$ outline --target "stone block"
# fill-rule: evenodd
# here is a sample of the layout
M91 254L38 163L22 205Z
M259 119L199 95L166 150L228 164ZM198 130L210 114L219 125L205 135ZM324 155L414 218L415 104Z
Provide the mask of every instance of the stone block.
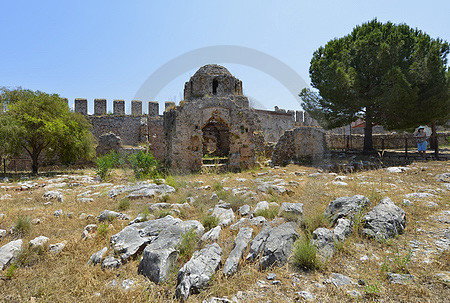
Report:
M94 99L94 115L105 115L106 113L106 108L107 104L106 99Z
M171 102L167 101L165 103L165 110L167 110L167 109L175 106L176 105L175 102Z
M74 104L74 108L75 112L82 113L80 114L87 115L87 99L77 98L76 97Z
M125 101L123 100L114 100L113 103L113 111L114 115L124 115L125 113Z
M142 101L138 100L132 100L131 103L131 114L134 116L138 116L142 115Z
M159 103L155 101L149 101L148 104L148 116L153 117L155 117L159 115Z

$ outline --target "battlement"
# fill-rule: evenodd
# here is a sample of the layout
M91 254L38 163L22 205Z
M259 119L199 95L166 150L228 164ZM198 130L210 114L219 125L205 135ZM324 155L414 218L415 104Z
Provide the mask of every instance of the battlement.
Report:
M113 113L107 113L107 99L94 99L94 111L93 116L112 115L127 115L125 112L125 100L119 99L113 100ZM131 116L144 116L155 117L159 116L159 103L156 101L148 101L148 110L147 114L143 114L143 105L141 100L131 100ZM88 100L83 98L76 98L74 101L74 112L80 113L84 115L88 115ZM165 109L169 108L175 105L175 102L165 102Z

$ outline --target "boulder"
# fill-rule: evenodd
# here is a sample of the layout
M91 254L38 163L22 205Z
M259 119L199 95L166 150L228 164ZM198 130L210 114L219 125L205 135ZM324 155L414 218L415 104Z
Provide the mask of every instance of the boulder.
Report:
M370 202L369 199L361 195L356 195L352 197L341 197L336 199L329 204L326 209L324 213L325 216L329 217L333 225L337 222L338 219L344 217L348 218L352 220L355 214L362 211Z
M29 247L33 249L40 249L44 248L47 244L49 240L49 238L44 236L39 236L29 241Z
M235 217L234 213L232 209L227 209L223 208L218 205L216 205L212 213L212 215L218 218L220 227L221 226L227 226L231 224L232 224L235 219Z
M334 252L334 236L333 231L325 228L317 228L317 229L313 231L311 242L311 243L317 247L319 254L326 258L332 256Z
M242 206L238 209L239 214L242 216L246 216L250 214L251 209L249 205L246 204Z
M21 238L18 240L12 241L1 247L0 248L0 270L4 270L17 256L20 252L21 251L23 242Z
M297 217L298 220L301 220L303 215L303 204L301 203L293 203L283 202L279 210L279 216L284 215L282 214L287 214L288 216L292 216Z
M253 229L251 228L241 228L238 234L235 239L234 243L234 247L227 259L224 265L223 272L227 275L232 275L238 271L238 265L243 253L247 247L252 237Z
M275 264L280 266L286 263L292 251L293 244L299 235L295 230L296 225L292 222L288 222L278 226L271 229L267 238L264 244L264 247L261 259L259 265L262 270L263 270Z
M378 240L384 240L393 237L404 232L406 221L406 215L404 211L393 203L391 199L385 198L368 213L364 217L365 223L362 232L362 234L370 238L374 238Z
M104 248L99 251L98 251L91 256L88 262L88 264L98 264L102 263L104 255L105 255L108 249L106 248L108 247L104 247Z
M49 245L49 251L52 253L57 254L61 252L64 248L67 242L66 241L62 241L64 242Z
M101 267L103 269L116 269L120 267L121 263L122 262L118 259L113 257L114 256L109 256L104 259L102 264Z
M177 246L181 243L183 234L191 230L195 230L199 236L203 233L204 229L200 222L192 220L187 221L182 221L169 226L160 232L143 251L143 255L138 267L138 273L148 277L152 282L159 283L165 281L168 277L176 262L178 255Z
M44 193L43 198L47 200L55 200L61 202L65 201L64 200L63 194L61 192L57 191L48 191Z
M174 188L168 185L164 184L156 185L158 184L148 184L147 186L138 190L134 191L127 195L127 198L132 199L149 198L153 197L157 195L161 195L162 196L176 191L175 190Z
M273 228L269 225L265 225L255 238L251 242L249 254L245 257L247 261L252 261L256 259L264 248L264 245L272 229Z
M186 299L191 295L189 294L198 293L207 286L210 280L219 267L221 260L222 250L217 243L212 243L201 250L195 252L190 260L179 270L177 278L177 285L175 293L177 298Z
M350 220L343 218L341 218L337 220L337 224L334 229L333 232L333 237L334 241L338 241L340 242L344 241L347 236L352 233L352 225Z
M125 220L129 220L131 219L128 215L121 213L109 210L104 210L98 217L98 219L100 222L105 221L110 221L113 219Z
M269 203L266 201L261 201L257 203L253 211L253 214L259 211L260 211L264 210L269 209Z
M207 232L201 237L201 241L204 242L212 241L211 242L217 241L220 235L221 229L221 225L217 226Z

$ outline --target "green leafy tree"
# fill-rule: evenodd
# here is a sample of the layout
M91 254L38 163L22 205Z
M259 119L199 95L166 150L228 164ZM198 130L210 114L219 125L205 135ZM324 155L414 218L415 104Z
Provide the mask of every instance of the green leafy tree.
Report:
M65 101L56 94L47 94L43 92L21 89L10 90L3 88L0 92L0 100L2 107L7 109L0 112L0 152L4 155L20 154L24 152L28 153L32 161L32 172L36 174L38 172L40 156L44 150L47 157L58 155L62 163L71 163L81 158L90 159L95 155L94 145L95 139L90 131L91 125L81 114L71 112Z
M419 124L426 124L436 120L448 121L450 109L447 58L449 51L449 44L439 39L433 39L424 32L412 28L405 24L381 23L375 19L356 28L347 36L334 39L314 52L310 67L311 86L316 90L304 89L300 94L304 108L325 127L329 129L346 125L360 117L364 119L366 124L364 136L364 151L373 150L372 137L372 127L376 124L381 125L388 129L407 129Z

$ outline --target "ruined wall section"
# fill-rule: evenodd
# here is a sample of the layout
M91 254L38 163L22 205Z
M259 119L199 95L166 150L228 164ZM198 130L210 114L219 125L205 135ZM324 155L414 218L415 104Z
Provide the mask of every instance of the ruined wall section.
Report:
M103 134L111 132L118 136L122 139L122 144L135 146L142 142L146 142L141 139L141 124L145 124L146 117L134 116L122 116L107 115L103 116L86 116L87 120L93 125L92 132L97 139Z
M253 166L255 162L255 151L254 133L259 129L258 125L259 121L258 117L253 110L237 106L230 98L212 97L186 102L182 102L181 105L164 112L164 123L165 135L167 146L167 157L169 166L174 170L183 171L199 171L202 165L203 149L203 135L202 128L207 124L211 122L218 122L228 127L229 131L230 144L229 159L229 169L236 170L246 168Z
M255 111L258 116L261 123L264 138L266 142L277 142L283 134L285 130L295 128L295 118L293 112L292 113L263 110L256 109Z

